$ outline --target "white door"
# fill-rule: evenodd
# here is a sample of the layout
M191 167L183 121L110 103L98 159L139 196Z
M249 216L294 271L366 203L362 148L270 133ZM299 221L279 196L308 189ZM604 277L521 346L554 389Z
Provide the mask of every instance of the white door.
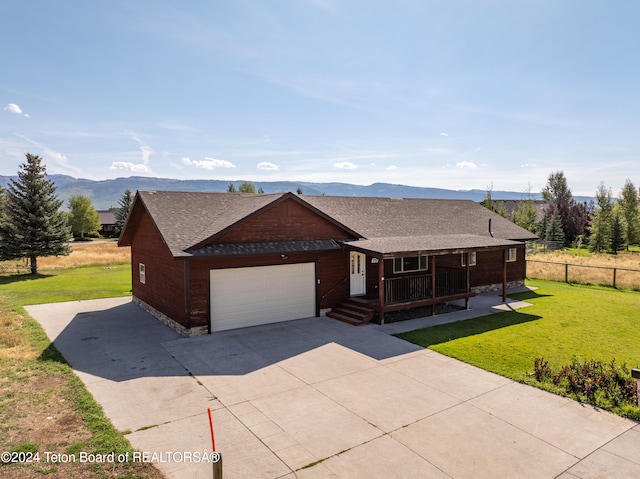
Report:
M366 283L365 265L366 263L366 255L351 250L350 255L350 296L364 295L366 291L365 287Z
M315 263L301 263L284 265L210 270L210 279L211 331L219 331L316 316L316 296Z

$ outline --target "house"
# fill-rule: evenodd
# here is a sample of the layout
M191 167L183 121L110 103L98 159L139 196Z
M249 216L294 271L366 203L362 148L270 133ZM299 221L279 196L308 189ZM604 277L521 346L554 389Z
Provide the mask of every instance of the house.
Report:
M461 200L409 199L316 196L300 196L290 193L270 194L214 193L162 191L138 191L119 240L119 246L131 246L133 298L135 302L185 336L326 314L355 324L368 322L376 313L382 323L386 312L459 300L467 302L479 291L501 289L505 301L506 288L523 283L525 275L525 242L536 236L472 201Z
M108 210L98 210L99 220L101 225L101 229L99 230L99 234L104 237L112 237L116 236L115 230L116 222L116 214L120 208L111 208Z

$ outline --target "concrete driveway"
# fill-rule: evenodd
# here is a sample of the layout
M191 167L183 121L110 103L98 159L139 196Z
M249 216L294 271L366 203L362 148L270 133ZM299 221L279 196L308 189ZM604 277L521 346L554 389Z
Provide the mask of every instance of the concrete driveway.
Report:
M202 452L211 449L207 409L212 408L217 448L223 455L224 478L516 478L640 478L640 425L616 416L497 376L390 336L380 326L354 327L326 318L314 318L184 339L124 298L30 306L25 309L36 318L118 429L126 432L133 447L156 457L158 467L170 478L211 478L211 464L186 459L185 452Z

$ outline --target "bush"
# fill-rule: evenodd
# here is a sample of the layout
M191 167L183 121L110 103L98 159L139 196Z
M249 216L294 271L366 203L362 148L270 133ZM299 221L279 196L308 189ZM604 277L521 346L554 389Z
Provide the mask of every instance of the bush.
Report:
M542 358L535 358L534 363L534 370L532 374L539 383L551 383L569 396L583 402L614 411L627 417L640 418L640 411L637 405L638 395L636 383L625 364L619 365L614 360L609 363L594 360L580 361L575 357L569 365L562 366L559 370L555 371L550 367L548 361Z

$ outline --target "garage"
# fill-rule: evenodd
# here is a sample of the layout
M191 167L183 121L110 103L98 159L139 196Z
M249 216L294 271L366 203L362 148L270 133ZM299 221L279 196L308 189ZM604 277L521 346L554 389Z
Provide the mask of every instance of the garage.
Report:
M281 265L220 269L210 270L211 332L272 323L316 316L316 295L315 262Z

